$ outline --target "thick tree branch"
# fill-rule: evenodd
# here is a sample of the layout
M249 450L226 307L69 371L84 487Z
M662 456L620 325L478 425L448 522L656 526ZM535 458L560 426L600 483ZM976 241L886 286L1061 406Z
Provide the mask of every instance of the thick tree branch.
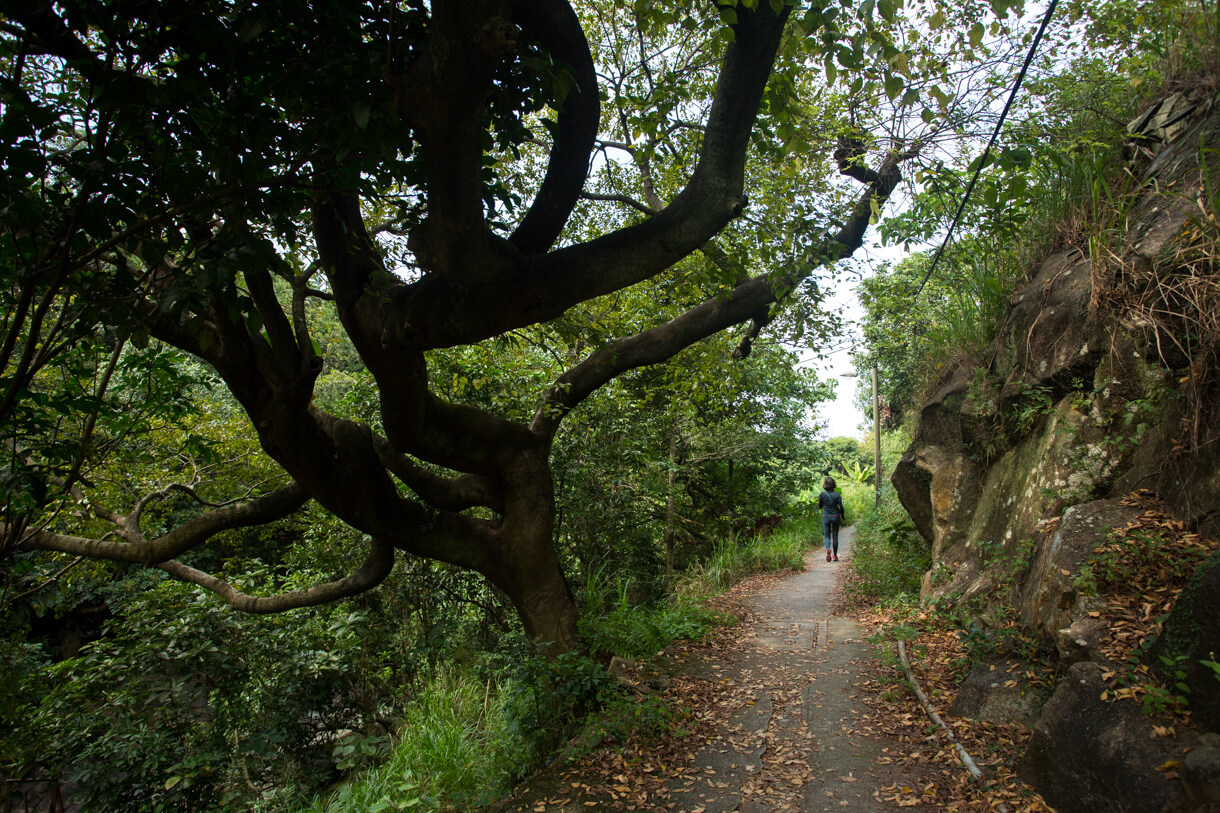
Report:
M433 315L408 307L392 312L386 291L401 291L404 287L384 268L378 250L365 229L356 199L337 195L315 205L314 230L321 259L334 289L339 317L363 361L378 382L383 424L392 448L446 468L477 474L492 475L532 440L526 429L475 408L446 403L429 393L427 365L414 327ZM450 312L449 317L467 323L466 314Z
M427 216L412 232L409 243L422 267L441 275L484 276L502 262L506 250L485 224L483 198L484 116L495 70L513 35L507 0L438 0L432 3L427 39L403 80L401 112L413 130L426 174Z
M380 339L391 345L427 349L469 343L558 316L574 304L632 285L657 274L704 244L742 210L745 154L759 102L771 69L788 10L786 5L778 16L767 2L753 9L739 8L734 42L728 47L704 136L702 153L688 185L668 207L646 221L582 244L556 250L542 257L513 259L507 266L489 259L477 297L459 295L445 274L430 274L412 285L392 284L382 307L389 311L378 323L395 326Z
M429 471L418 464L410 457L396 451L387 439L378 437L375 441L383 465L422 499L437 510L460 511L477 506L485 506L501 514L505 511L503 490L492 478L478 475L464 475L453 478L446 478Z
M548 250L564 227L583 187L600 120L600 100L591 52L579 20L569 4L560 0L514 0L513 19L526 33L536 38L549 49L554 60L572 70L573 82L559 112L546 174L530 210L509 239L523 252L536 253Z
M198 585L222 597L231 607L247 613L268 614L332 602L368 591L382 582L392 570L395 560L393 544L373 538L369 554L361 566L352 574L338 580L273 596L254 596L241 592L229 584L209 574L174 561L163 562L155 565L176 579Z
M900 161L910 156L910 152L888 154L869 186L856 202L852 214L837 234L812 251L807 261L791 272L757 277L736 285L728 296L709 299L666 323L610 343L597 351L559 378L544 398L531 424L531 431L552 438L565 414L597 389L628 370L665 361L686 347L728 327L754 317L791 291L818 266L835 262L851 254L862 245L864 233L876 212L892 192L901 177L898 168Z
M191 519L172 531L154 540L147 540L139 529L139 513L147 503L144 499L130 515L111 515L119 526L119 533L127 541L119 542L93 539L57 533L43 529L29 533L19 546L28 549L56 551L95 558L149 565L167 561L201 544L222 531L264 524L286 517L304 505L308 498L301 486L292 484L248 501L216 508Z

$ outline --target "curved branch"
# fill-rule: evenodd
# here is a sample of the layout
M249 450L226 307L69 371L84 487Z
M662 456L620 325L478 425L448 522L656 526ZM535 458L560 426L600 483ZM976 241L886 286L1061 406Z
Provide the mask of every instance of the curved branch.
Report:
M584 185L600 120L600 102L594 65L589 45L578 18L569 3L558 0L516 0L513 5L513 19L526 33L535 37L549 49L554 60L572 70L573 82L559 112L546 174L529 211L509 239L521 250L530 254L549 250L565 225Z
M646 215L651 216L657 214L657 210L640 202L629 196L622 194L583 193L581 197L587 200L603 202L615 202L624 204Z
M539 257L487 259L479 297L454 297L451 279L445 274L430 274L410 285L391 285L382 308L390 312L378 323L399 326L378 340L396 346L427 349L471 343L520 327L553 319L575 304L648 279L699 248L742 211L745 159L750 134L790 7L776 14L768 2L751 9L739 8L734 41L728 46L708 119L700 157L688 184L672 203L647 220L584 243L557 249ZM319 250L328 264L351 265L342 249L353 242L339 229L338 218L351 215L328 202L329 211L317 211Z
M486 110L497 67L512 44L513 28L507 3L502 0L467 0L463 2L432 2L427 35L405 75L397 80L400 84L399 109L405 125L411 127L424 168L424 186L427 191L427 216L413 229L408 244L422 267L443 276L481 274L502 260L503 241L488 230L483 204L483 144Z
M396 451L387 439L373 436L381 463L393 474L433 508L448 511L460 511L477 506L485 506L502 515L505 511L503 490L489 477L469 474L451 478L440 476L425 469L409 456Z
M559 378L546 394L531 423L531 431L552 438L565 414L597 389L628 370L663 362L693 343L731 326L752 318L764 322L768 307L790 292L818 266L835 262L851 254L862 245L864 233L872 219L901 179L899 163L912 154L908 153L889 153L875 173L876 177L856 202L852 214L837 234L810 252L806 262L800 263L794 271L757 277L738 283L727 297L714 297L663 324L611 343L595 352Z
M115 517L127 541L117 542L80 537L43 530L33 531L19 545L28 549L54 551L103 559L149 565L167 561L201 544L222 531L263 524L286 517L304 505L308 498L301 485L294 483L243 503L224 506L194 517L169 533L150 541L143 538L131 515Z
M209 574L174 561L163 562L155 566L178 580L194 584L219 595L233 608L247 613L268 614L328 603L365 592L380 584L390 574L395 562L393 544L373 538L370 552L360 567L350 575L338 580L273 596L252 596Z

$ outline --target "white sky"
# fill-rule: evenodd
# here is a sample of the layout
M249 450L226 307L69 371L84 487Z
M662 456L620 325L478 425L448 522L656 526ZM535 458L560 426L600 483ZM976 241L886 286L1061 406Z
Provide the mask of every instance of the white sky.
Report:
M837 381L836 398L818 408L816 419L821 428L819 436L824 438L837 437L863 438L871 429L871 425L861 428L861 423L871 424L872 416L861 413L854 404L857 387L862 384L871 390L871 378L842 378L841 374L855 372L851 356L852 346L849 340L844 346L831 352L825 360L819 360L810 350L802 353L801 367L813 367L819 379ZM856 323L864 314L857 296L858 283L849 283L850 277L844 277L824 306L830 310L838 310L848 322L848 335L859 339ZM873 268L882 261L897 263L907 254L901 246L882 246L867 243L856 265L866 276L871 276ZM871 236L876 239L875 231Z

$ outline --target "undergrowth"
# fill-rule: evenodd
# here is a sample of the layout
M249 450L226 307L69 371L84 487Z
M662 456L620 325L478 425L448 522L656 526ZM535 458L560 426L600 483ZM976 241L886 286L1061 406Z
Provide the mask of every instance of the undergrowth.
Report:
M865 511L857 523L852 543L852 577L845 586L845 596L856 605L884 602L913 602L917 600L922 575L930 566L930 551L899 501L893 488L883 488L879 506Z
M769 535L757 538L743 537L732 537L717 545L712 555L706 562L691 569L675 586L675 594L680 597L706 598L720 593L747 576L754 573L787 569L802 569L805 551L820 544L821 536L820 517L807 517L789 521Z

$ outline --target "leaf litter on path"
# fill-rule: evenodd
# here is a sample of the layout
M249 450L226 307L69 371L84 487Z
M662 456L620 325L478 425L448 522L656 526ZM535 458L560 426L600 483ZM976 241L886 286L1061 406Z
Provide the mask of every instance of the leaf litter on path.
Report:
M674 730L651 742L635 741L602 748L537 776L492 810L498 813L610 810L697 813L838 810L882 810L911 807L959 811L995 810L1002 801L1013 813L1052 811L1012 770L1028 738L1028 730L954 719L954 733L985 771L982 782L971 781L944 733L932 726L910 692L903 689L896 672L862 641L889 620L879 613L855 612L855 620L831 615L837 595L800 596L802 573L788 573L748 578L717 599L718 608L741 619L733 628L721 629L702 641L674 643L659 661L672 676L662 696L682 714ZM955 635L920 641L922 657L914 664L918 678L944 712L956 685L950 664L958 655ZM787 618L805 600L830 620Z

